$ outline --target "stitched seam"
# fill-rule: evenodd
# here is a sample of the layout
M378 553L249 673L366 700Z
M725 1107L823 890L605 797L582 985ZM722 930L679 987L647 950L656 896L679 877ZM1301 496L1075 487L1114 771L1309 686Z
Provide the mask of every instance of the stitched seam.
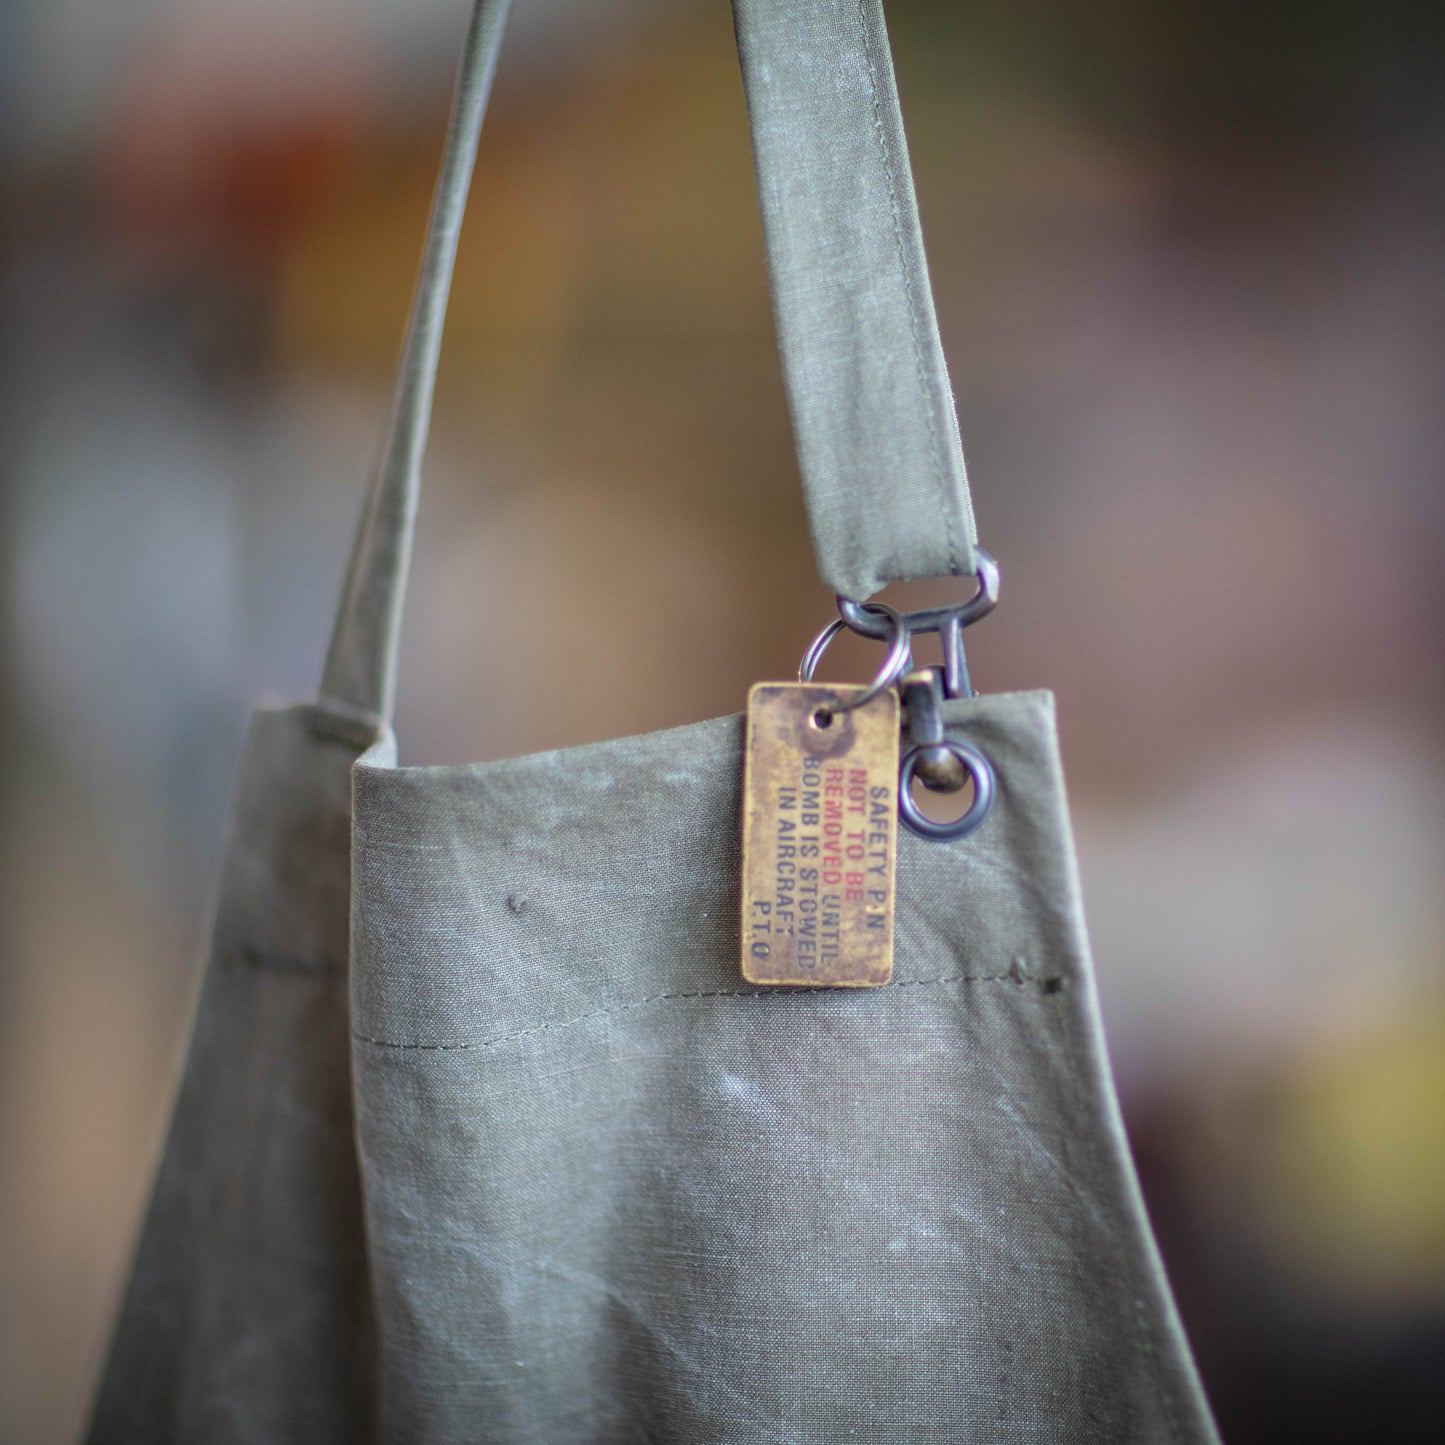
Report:
M657 1001L723 997L746 998L782 996L800 997L800 990L774 987L765 989L668 992L640 999L616 1009L596 1012L483 1039L451 1043L394 1041L353 1032L354 1041L382 1048L410 1051L461 1051L491 1047L533 1035L565 1029L583 1023L616 1017ZM954 975L923 979L901 980L885 987L884 992L911 986L931 986L940 984L1009 982L1018 985L1032 980L1032 976L1016 969L1005 973L989 975Z
M928 383L924 361L916 290L909 271L903 237L896 179L884 132L874 56L870 40L865 0L857 0L865 59L868 70L872 95L876 138L889 189L893 226L909 313L917 374L925 404L925 414L932 446L933 467L942 506L945 535L951 574L958 575L959 567L948 486L942 463L942 448L935 413L935 399Z

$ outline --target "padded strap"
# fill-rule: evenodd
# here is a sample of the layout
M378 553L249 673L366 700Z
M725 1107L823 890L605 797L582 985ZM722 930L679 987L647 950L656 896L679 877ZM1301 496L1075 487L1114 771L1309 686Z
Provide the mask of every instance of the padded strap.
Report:
M881 0L733 0L785 378L820 575L833 591L861 600L891 580L972 573L975 532L956 414L935 317Z
M833 591L863 599L889 580L973 572L974 530L956 418L934 314L880 0L733 0L784 368L820 573ZM478 0L468 31L423 261L386 433L349 567L322 680L322 700L388 718L394 701L397 643L446 302L471 170L510 0Z

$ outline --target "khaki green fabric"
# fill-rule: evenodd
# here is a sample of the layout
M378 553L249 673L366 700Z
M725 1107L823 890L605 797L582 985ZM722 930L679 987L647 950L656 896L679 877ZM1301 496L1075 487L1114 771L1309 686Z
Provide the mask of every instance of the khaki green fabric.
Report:
M891 580L973 574L975 530L953 396L937 327L881 0L733 0L749 113L781 356L818 567L825 584L846 597L865 598Z
M975 528L953 398L937 329L881 0L733 0L782 361L819 573L835 592L862 599L890 580L973 574ZM395 692L396 646L449 284L475 155L511 0L477 0L468 29L428 235L390 413L324 670L322 696L380 716L390 715Z
M357 1442L372 1438L374 1323L353 1132L348 984L350 774L356 755L376 737L376 727L327 708L258 711L251 721L228 822L208 961L180 1092L113 1346L98 1395L89 1439L98 1442L182 1442Z
M1214 1433L1143 1214L1104 1057L1047 694L950 703L948 724L993 759L1000 791L981 831L949 846L901 838L895 982L880 991L762 990L741 982L737 930L740 718L472 768L396 768L390 726L396 640L440 328L463 197L506 4L482 0L475 12L397 395L342 600L318 705L255 715L233 803L209 962L179 1100L91 1429L93 1442L686 1442L1211 1442ZM821 563L835 584L963 565L962 473L940 490L930 462L885 492L827 482L828 394L854 376L861 410L832 453L846 462L889 444L926 461L911 403L889 368L933 328L877 3L739 0L736 5L784 352ZM861 210L855 240L829 252L827 201L863 205L854 180L788 185L789 134L806 173L834 164L890 181L899 205ZM856 153L865 95L882 138L877 165ZM954 538L946 566L908 541L931 515L935 538ZM941 395L941 356L912 401ZM846 325L806 320L833 305L835 278ZM799 371L839 351L800 391Z
M463 48L450 120L413 304L398 369L391 408L356 539L323 672L320 694L345 706L383 717L391 714L395 696L397 643L421 483L421 464L426 445L446 307L473 164L511 0L476 0Z
M956 733L985 749L999 774L998 803L979 833L951 846L901 838L895 982L882 990L761 990L741 982L737 917L741 718L477 767L393 769L384 743L355 770L353 1002L357 1123L380 1336L380 1402L386 1438L443 1442L835 1442L1205 1442L1215 1437L1143 1217L1104 1058L1047 694L1022 694L949 705Z
M1210 1441L1213 1434L1141 1209L1103 1056L1047 694L949 704L952 731L986 750L999 773L999 802L979 834L951 846L901 839L896 982L876 992L749 989L738 974L736 841L741 719L471 768L392 769L390 735L325 709L259 713L251 727L224 867L213 950L182 1094L91 1436L101 1441L1075 1441ZM350 1021L345 971L347 778L359 747L381 738L356 769ZM351 1031L365 1226L352 1135Z

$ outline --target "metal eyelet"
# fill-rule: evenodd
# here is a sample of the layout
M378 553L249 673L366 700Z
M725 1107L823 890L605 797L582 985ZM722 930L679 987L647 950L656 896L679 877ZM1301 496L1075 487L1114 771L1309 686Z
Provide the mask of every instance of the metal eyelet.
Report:
M901 759L898 801L900 814L904 822L915 834L932 841L950 841L966 837L982 825L991 809L996 792L996 777L988 758L972 745L957 739L944 737L938 744L920 744L908 749ZM911 795L911 784L918 761L926 746L942 747L958 759L969 773L974 785L974 799L967 811L956 821L940 823L925 817Z

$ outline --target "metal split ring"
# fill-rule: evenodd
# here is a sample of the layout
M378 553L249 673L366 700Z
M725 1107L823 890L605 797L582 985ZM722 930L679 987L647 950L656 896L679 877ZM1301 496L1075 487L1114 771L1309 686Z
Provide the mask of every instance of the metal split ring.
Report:
M860 604L864 610L882 618L889 629L890 646L881 669L870 684L846 702L841 701L828 710L835 715L861 707L893 685L911 667L911 646L909 630L901 614L886 604L878 602ZM799 682L810 683L823 655L834 638L850 624L841 616L829 622L811 643L798 670Z
M939 743L914 745L905 752L901 760L898 802L903 821L916 834L932 841L956 840L968 836L982 824L991 808L996 789L995 773L987 757L971 744L946 736ZM975 796L968 810L953 822L940 823L926 817L918 807L911 794L911 783L921 755L929 747L941 747L957 758L972 778Z

